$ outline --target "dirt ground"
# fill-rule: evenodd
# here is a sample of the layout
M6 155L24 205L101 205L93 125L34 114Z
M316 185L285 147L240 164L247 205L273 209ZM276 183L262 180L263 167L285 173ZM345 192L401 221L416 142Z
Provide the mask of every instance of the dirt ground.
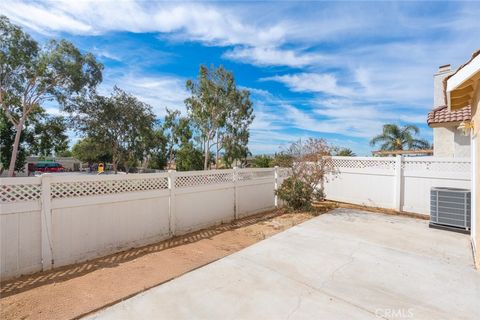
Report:
M5 320L12 319L67 319L76 318L117 302L235 252L313 217L312 213L288 213L278 210L242 219L235 222L181 236L151 245L126 251L87 262L15 279L1 284L0 291L0 318ZM327 211L332 206L326 205L321 211Z

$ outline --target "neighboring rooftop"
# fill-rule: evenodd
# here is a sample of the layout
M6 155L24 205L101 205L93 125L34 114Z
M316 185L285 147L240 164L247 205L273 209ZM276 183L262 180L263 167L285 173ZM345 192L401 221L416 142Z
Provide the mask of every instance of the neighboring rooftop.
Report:
M445 105L436 108L429 112L427 120L428 125L439 124L452 122L471 121L471 107L469 106L453 111L449 111L447 106Z
M381 156L400 155L433 155L434 152L433 149L424 149L422 150L418 149L416 150L393 150L387 151L383 150L373 151L373 155Z

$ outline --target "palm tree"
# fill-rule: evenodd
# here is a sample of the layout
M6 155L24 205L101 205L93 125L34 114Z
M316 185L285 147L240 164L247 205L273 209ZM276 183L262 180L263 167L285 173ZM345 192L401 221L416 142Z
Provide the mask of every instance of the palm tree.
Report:
M419 127L412 125L407 125L400 127L395 124L386 124L383 126L383 130L382 134L376 136L370 141L370 145L373 146L381 142L380 150L384 151L403 150L428 149L431 147L429 142L427 140L414 138L414 134L415 135L419 133Z
M355 157L356 155L351 149L347 148L339 148L338 150L334 150L333 154L336 156L346 156Z

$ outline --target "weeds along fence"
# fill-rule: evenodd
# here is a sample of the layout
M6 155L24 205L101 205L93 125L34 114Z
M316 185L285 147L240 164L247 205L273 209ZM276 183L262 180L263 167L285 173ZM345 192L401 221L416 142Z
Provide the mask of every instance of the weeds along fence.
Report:
M430 188L435 187L449 187L470 189L472 172L470 158L407 157L396 156L398 157L331 157L336 172L329 175L324 187L327 199L375 207L386 208L429 215L430 209Z
M289 169L271 168L265 169L242 169L184 172L171 171L166 173L92 176L57 174L45 174L40 177L4 178L0 179L0 277L4 279L83 261L131 248L153 243L167 238L223 223L277 207L282 204L275 197L275 190L289 174Z

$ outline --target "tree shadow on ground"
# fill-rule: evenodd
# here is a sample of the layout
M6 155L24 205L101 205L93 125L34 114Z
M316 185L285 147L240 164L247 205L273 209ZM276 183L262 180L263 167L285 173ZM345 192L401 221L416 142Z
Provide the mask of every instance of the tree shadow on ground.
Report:
M145 255L164 250L210 238L219 234L248 226L283 215L286 212L279 210L274 210L266 213L262 213L233 221L233 222L175 237L149 245L137 248L134 248L92 260L62 267L56 268L52 270L23 276L0 283L0 297L4 298L13 295L44 285L66 281L73 278L78 277L103 268L113 268L122 263L130 261Z

